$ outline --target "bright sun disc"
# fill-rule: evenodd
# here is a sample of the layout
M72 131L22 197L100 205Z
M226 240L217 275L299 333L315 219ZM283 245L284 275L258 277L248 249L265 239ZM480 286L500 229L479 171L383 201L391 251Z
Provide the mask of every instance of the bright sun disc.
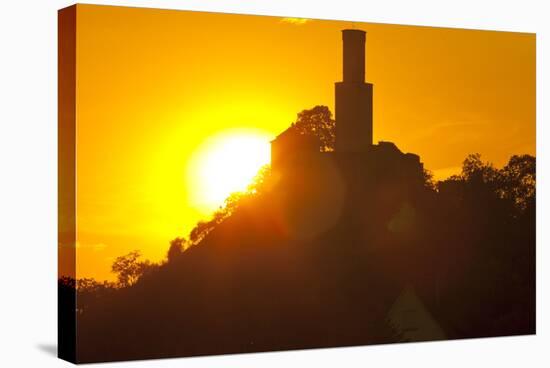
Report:
M194 202L205 210L211 210L219 207L230 194L234 192L245 191L262 166L270 162L270 154L269 135L256 132L228 132L214 137L201 146L195 157L189 173L192 183Z

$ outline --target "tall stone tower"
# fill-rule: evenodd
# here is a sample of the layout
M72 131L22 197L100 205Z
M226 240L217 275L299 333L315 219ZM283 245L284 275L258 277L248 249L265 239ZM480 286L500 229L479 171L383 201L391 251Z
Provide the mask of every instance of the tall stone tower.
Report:
M343 30L343 81L336 83L335 90L336 141L334 149L338 152L365 152L372 145L373 129L373 85L365 82L365 50L366 32L359 30Z

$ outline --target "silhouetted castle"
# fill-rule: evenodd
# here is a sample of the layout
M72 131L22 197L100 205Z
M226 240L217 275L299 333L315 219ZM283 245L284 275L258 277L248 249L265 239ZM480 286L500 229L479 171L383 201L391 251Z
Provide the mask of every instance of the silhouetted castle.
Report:
M342 208L351 209L357 207L373 209L371 204L380 188L384 187L384 193L392 193L397 204L405 203L410 193L423 184L423 166L418 155L401 152L394 143L381 141L377 144L373 144L373 85L365 82L365 50L366 32L359 30L343 30L343 81L335 83L335 104L336 126L335 150L330 152L320 152L320 140L315 136L301 134L291 127L275 138L271 143L271 163L274 176L291 193L307 183L310 187L294 193L301 196L311 195L311 191L321 191L319 200L332 202L332 209L342 213ZM320 208L312 209L312 215ZM385 210L389 206L382 206Z
M495 187L495 182L484 183L482 176L450 181L451 189L438 192L425 185L424 172L418 156L401 152L392 142L372 143L373 85L364 82L365 31L344 30L344 80L336 84L336 146L333 152L320 152L329 145L315 136L300 134L298 129L287 129L272 142L272 169L255 194L238 197L226 217L215 215L211 221L199 223L190 235L193 245L159 265L129 262L123 272L143 267L143 272L135 284L116 287L85 279L77 292L75 279L59 280L60 357L80 363L345 346L536 333L535 253L535 193L523 179L535 181L535 158L514 156L515 171L525 171L526 175L513 177ZM522 197L500 198L494 189L517 193ZM526 208L518 211L516 198L524 198Z
M373 137L373 84L365 82L365 50L366 32L359 30L342 30L343 38L343 81L335 84L336 143L334 152L320 152L320 142L316 137L300 134L291 128L287 129L272 141L272 166L274 170L288 170L296 164L304 160L343 157L350 159L359 156L363 159L381 164L388 169L397 169L407 174L417 174L423 170L423 166L420 162L418 155L410 153L402 153L393 143L380 141L377 145L372 143Z

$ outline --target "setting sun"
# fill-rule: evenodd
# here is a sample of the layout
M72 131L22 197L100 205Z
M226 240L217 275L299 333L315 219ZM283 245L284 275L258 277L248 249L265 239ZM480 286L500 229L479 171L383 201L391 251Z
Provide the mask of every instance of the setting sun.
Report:
M208 140L202 144L194 155L188 174L193 197L197 205L201 210L210 211L220 206L229 195L234 192L244 191L262 166L269 163L270 157L269 134L256 131L230 131L218 135Z

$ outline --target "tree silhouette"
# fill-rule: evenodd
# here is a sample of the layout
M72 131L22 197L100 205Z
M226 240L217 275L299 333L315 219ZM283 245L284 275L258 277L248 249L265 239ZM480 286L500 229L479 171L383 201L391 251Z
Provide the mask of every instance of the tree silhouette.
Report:
M77 312L81 314L86 312L90 306L97 302L110 296L115 291L117 286L115 283L107 281L100 282L92 278L83 278L76 280L76 287L78 298Z
M520 209L524 210L530 205L534 205L536 186L536 162L535 157L528 155L513 155L510 159L507 165L501 171L501 195L505 198L512 200Z
M497 197L509 201L519 210L524 210L530 205L534 205L536 185L536 161L535 157L528 155L516 155L512 156L507 164L501 169L496 169L491 163L482 161L479 153L468 155L464 161L461 174L452 176L448 179L438 183L439 188L446 185L452 184L455 186L460 185L465 188L474 186L478 186L474 191L480 194L483 190L494 194Z
M480 153L475 153L467 156L463 163L462 172L462 176L465 180L469 181L473 181L480 180L486 183L493 183L497 180L498 176L498 172L490 162L482 162Z
M118 283L118 287L124 288L132 285L137 282L139 278L156 266L149 261L140 261L141 253L137 250L116 258L112 266L112 272L117 275Z
M167 253L167 258L168 262L172 261L178 257L184 252L186 246L186 242L185 238L177 237L170 242L170 246Z
M330 109L326 106L319 105L312 108L313 109L304 110L298 114L297 119L291 126L292 129L296 129L300 134L309 134L319 138L321 145L321 152L333 151L335 146L335 121L332 117Z
M431 191L432 191L436 190L437 186L437 184L431 171L424 168L423 171L423 184L425 188Z

